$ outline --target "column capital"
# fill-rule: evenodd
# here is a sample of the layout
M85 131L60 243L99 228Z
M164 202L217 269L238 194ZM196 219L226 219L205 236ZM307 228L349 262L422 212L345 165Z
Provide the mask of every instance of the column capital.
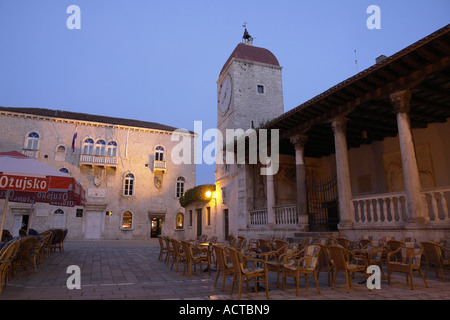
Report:
M331 125L334 133L344 133L345 135L347 123L349 119L344 117L338 117L334 119L333 118Z
M390 96L390 100L395 112L397 113L401 112L405 113L409 112L410 108L411 95L411 91L409 90L401 90L403 91L398 91L391 94Z
M295 135L290 137L289 139L296 149L304 149L307 141L308 140L308 136L301 134L297 134Z

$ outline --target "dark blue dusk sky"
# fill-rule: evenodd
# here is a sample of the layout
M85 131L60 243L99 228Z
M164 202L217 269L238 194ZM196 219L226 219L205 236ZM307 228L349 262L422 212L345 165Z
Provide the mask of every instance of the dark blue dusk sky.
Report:
M266 48L273 52L283 67L284 106L287 111L374 64L376 58L382 54L389 56L448 24L450 20L450 0L409 1L401 0L344 0L340 1L260 0L219 1L213 0L39 0L0 0L0 105L8 107L39 107L157 122L176 127L193 130L195 120L202 120L204 130L216 127L216 84L221 68L244 34L243 23L247 22L248 31L255 39L253 45ZM71 15L65 12L70 5L78 5L81 11L81 30L69 30L65 22ZM381 11L381 29L368 30L366 22L371 15L365 12L370 5L377 5ZM199 165L197 171L197 184L212 183L214 179L214 166ZM357 69L355 63L355 49L358 62Z

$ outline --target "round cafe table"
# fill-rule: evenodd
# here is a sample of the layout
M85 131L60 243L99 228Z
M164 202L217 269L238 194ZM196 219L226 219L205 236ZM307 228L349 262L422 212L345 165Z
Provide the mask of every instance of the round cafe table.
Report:
M201 242L203 243L199 243L196 245L202 248L206 248L208 260L208 267L202 272L216 271L216 270L211 268L211 263L212 247L212 243L210 242Z

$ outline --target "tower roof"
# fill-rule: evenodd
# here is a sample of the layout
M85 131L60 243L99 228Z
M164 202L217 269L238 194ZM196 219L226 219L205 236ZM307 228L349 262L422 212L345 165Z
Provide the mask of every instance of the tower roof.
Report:
M268 50L264 48L254 46L243 43L239 43L231 54L221 70L220 75L226 70L230 62L234 59L239 59L268 64L277 66L281 66L280 65L277 59L273 53Z

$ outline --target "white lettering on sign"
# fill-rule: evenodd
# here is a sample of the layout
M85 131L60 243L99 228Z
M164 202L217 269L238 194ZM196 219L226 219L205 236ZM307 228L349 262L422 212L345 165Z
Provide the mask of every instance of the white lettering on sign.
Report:
M0 177L0 188L3 189L17 191L40 192L47 192L49 188L50 178L44 178L21 176L9 175L5 175L1 174Z

